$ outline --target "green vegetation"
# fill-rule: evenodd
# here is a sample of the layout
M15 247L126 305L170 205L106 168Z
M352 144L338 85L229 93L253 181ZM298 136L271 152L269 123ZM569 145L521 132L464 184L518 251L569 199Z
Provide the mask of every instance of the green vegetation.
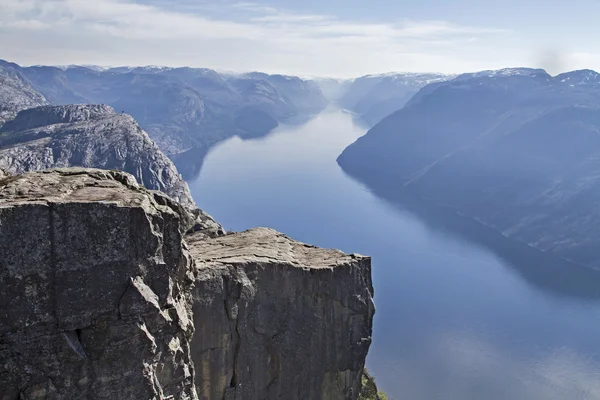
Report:
M363 372L362 381L362 385L361 392L359 396L359 400L388 400L387 396L384 392L378 391L374 378L365 368Z

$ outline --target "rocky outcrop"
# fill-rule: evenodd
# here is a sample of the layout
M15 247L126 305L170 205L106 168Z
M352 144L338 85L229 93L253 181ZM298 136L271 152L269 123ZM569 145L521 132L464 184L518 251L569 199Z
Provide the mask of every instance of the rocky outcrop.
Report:
M277 232L263 228L226 236L209 216L199 211L192 215L198 221L187 237L181 234L189 229L189 212L164 195L138 186L133 176L121 172L73 168L42 171L0 178L0 399L206 399L358 399L362 373L371 338L373 308L369 258L321 249L294 241Z
M24 399L197 399L193 381L193 366L190 359L190 341L193 330L191 317L190 288L191 261L182 241L179 212L167 206L162 194L148 191L138 186L130 174L97 170L65 169L24 174L0 180L0 400Z
M261 228L204 241L191 235L187 240L196 265L196 284L193 291L194 303L195 334L192 355L196 368L196 381L199 397L205 399L357 399L360 391L362 370L371 340L371 326L374 311L369 257L346 255L339 251L323 249L296 242L271 229Z
M57 167L68 167L72 166L108 169L116 169L131 173L138 181L150 189L163 191L186 207L195 208L195 204L191 197L187 186L173 164L150 139L130 115L116 113L110 106L100 105L70 105L68 106L44 106L21 111L15 119L5 124L0 130L0 166L13 173L20 173Z

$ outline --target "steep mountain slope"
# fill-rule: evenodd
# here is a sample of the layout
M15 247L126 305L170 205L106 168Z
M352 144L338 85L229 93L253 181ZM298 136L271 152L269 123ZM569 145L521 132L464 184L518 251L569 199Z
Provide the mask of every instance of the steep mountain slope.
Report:
M106 104L133 116L165 153L172 155L194 148L204 151L213 144L234 135L253 137L265 134L280 122L319 111L327 104L316 84L296 78L254 73L237 76L220 74L209 69L193 68L166 68L156 67L118 68L104 69L73 66L64 68L40 66L23 68L15 64L0 61L0 64L24 77L53 104L69 104L73 103Z
M600 198L599 164L600 154L600 93L595 74L588 71L576 71L553 78L541 70L508 69L463 75L452 81L425 87L401 110L386 118L343 152L337 160L345 170L379 192L394 198L409 193L459 212L496 229L505 235L579 263L596 267L600 267L600 240L598 202Z
M387 73L389 74L368 75L357 78L344 89L338 101L341 106L360 115L364 121L373 126L385 117L403 107L422 87L434 82L441 82L452 78L453 76L440 74L402 73Z
M110 107L101 105L70 105L68 106L44 106L21 111L14 120L8 122L0 130L0 166L13 173L20 173L58 167L68 167L73 166L120 170L131 173L138 181L148 188L163 191L186 207L196 208L188 188L173 164L150 139L130 115L118 114Z
M11 68L6 68L0 64L0 126L2 126L5 122L14 118L19 111L29 108L48 104L48 101L38 92L21 76Z

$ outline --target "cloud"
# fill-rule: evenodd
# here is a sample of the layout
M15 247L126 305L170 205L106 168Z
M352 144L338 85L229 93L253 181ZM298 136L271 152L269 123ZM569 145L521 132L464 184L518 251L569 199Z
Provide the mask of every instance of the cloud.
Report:
M253 3L226 3L216 7L209 2L149 0L143 3L126 0L3 0L0 4L0 57L26 63L72 63L189 65L243 70L258 69L273 72L301 73L315 75L348 76L394 69L441 69L451 72L468 69L471 64L463 55L467 47L501 36L511 36L507 30L457 25L444 21L361 22L340 19L330 15L302 14Z

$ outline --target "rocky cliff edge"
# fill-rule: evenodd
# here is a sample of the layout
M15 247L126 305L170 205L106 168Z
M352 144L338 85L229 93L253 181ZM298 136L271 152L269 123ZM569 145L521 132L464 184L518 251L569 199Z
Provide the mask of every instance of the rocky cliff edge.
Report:
M161 193L145 190L127 173L89 169L57 169L0 178L0 365L0 399L235 399L358 399L362 370L370 343L373 308L369 258L304 245L268 228L226 235L218 231L207 236L203 226L187 236L186 210Z

